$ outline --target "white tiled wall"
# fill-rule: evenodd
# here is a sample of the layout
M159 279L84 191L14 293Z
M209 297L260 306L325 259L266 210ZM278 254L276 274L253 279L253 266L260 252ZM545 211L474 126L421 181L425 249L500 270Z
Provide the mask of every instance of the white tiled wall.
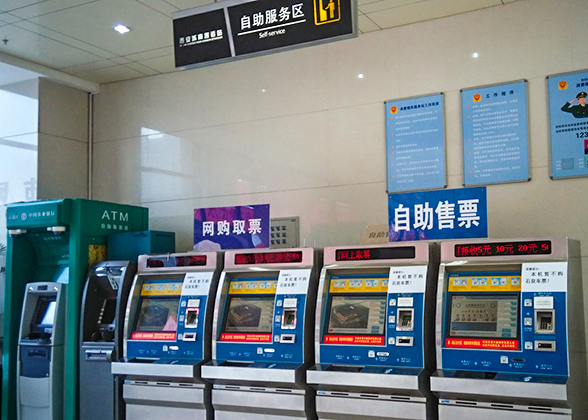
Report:
M149 206L152 229L176 231L178 251L191 248L193 208L270 203L272 217L300 215L302 245L313 246L358 244L366 224L387 224L387 205L385 160L384 100L441 92L445 92L448 188L462 187L460 88L524 79L528 79L532 178L531 182L488 186L490 237L569 236L583 241L584 290L588 290L588 178L553 181L549 178L546 75L588 68L588 43L584 32L586 0L523 0L498 7L402 27L365 34L355 39L182 72L104 85L95 101L94 197L98 199Z

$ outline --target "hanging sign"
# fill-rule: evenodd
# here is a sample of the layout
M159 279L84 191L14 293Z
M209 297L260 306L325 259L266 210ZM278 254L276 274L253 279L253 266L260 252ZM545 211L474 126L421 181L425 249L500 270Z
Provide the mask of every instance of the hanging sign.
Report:
M173 13L175 64L177 68L195 65L204 65L245 56L256 55L276 50L289 49L303 45L320 43L357 36L356 21L357 9L356 0L229 0Z

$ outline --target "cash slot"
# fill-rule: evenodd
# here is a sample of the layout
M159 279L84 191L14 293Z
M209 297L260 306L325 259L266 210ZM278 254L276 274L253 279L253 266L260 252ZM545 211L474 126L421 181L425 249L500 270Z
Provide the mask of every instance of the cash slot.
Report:
M556 348L556 345L555 341L535 341L535 351L549 351L554 352Z
M185 327L188 328L197 328L198 326L198 321L199 309L197 308L190 308L186 310L185 323Z
M197 336L197 333L184 333L183 337L183 341L195 341Z
M396 326L397 331L412 331L414 328L414 321L413 323L414 315L414 309L398 309L397 316L397 328Z
M535 310L535 334L554 334L554 310Z
M396 340L396 346L413 346L413 337L397 337Z
M296 327L296 317L297 309L293 308L291 309L284 309L283 311L281 328L284 329L295 329Z

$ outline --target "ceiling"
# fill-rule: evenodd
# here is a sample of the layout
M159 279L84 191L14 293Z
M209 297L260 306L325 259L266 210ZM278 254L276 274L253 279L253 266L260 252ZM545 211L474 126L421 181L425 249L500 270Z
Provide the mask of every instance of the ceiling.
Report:
M172 12L215 2L208 0L0 0L0 53L47 67L95 83L107 83L175 71L173 51ZM360 34L467 12L478 9L506 4L518 0L358 0L359 17L358 24ZM123 23L131 29L130 33L121 36L112 29L117 23ZM5 84L2 80L3 71L0 66L0 85Z

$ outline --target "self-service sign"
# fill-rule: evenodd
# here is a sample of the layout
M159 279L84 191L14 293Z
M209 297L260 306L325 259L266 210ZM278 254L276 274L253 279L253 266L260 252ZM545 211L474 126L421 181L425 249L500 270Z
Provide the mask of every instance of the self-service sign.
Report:
M218 61L285 48L292 48L303 44L325 42L335 39L356 36L355 14L357 10L354 0L230 0L174 13L174 43L176 67L181 67Z
M486 187L467 188L418 192L412 193L389 194L389 242L422 240L472 238L484 238L488 236L488 221Z

